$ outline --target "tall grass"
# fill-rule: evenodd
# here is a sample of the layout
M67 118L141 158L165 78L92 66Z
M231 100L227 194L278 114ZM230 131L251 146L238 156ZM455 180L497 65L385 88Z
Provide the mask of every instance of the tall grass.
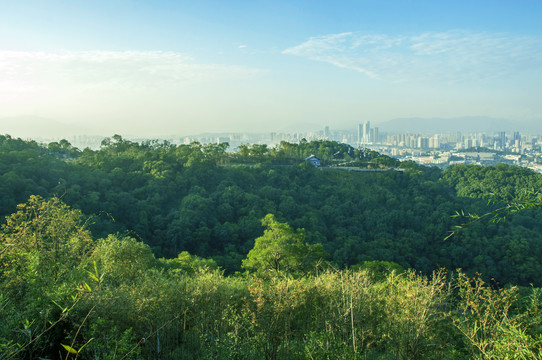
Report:
M541 337L539 331L542 326L541 315L537 312L540 305L540 293L536 291L529 297L519 297L516 288L496 290L490 288L477 279L471 279L462 274L449 279L444 272L436 272L428 278L409 271L402 274L391 273L384 277L376 278L370 273L359 271L328 271L315 276L300 278L281 276L263 279L255 276L227 277L216 271L186 275L155 271L148 272L135 284L102 289L86 299L86 307L95 306L91 322L84 329L81 343L92 336L95 340L85 349L96 358L198 359L429 359L514 358L535 359L540 356ZM87 310L82 306L79 317Z

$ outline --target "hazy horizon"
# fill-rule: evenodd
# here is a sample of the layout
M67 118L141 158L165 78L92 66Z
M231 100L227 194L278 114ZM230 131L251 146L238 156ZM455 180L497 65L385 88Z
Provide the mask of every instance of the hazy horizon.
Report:
M0 124L3 124L1 135L9 135L15 138L31 139L43 142L54 141L61 139L70 139L74 140L83 136L103 139L118 134L124 138L137 141L148 140L165 140L177 142L187 138L198 138L225 137L235 135L244 135L252 137L245 142L252 142L256 138L269 136L273 133L293 136L299 134L306 136L317 136L323 133L325 127L316 127L309 123L295 123L286 127L273 129L269 131L238 131L234 129L222 131L208 131L188 133L180 133L172 131L159 134L138 134L121 131L116 132L94 131L90 129L39 117L26 116L10 118L0 118ZM465 134L484 134L489 135L504 132L510 134L517 131L524 136L542 135L542 122L538 121L524 122L520 124L506 119L483 117L460 117L456 118L398 118L382 122L371 122L370 126L379 128L381 135L406 134L417 134L429 136L434 134L447 135L454 135L458 132ZM358 123L343 127L334 127L327 125L332 134L349 132L355 134L358 130Z
M346 129L365 121L377 124L399 119L417 118L432 119L471 117L499 119L516 122L519 128L542 120L542 103L539 99L542 87L542 2L522 0L516 2L460 1L449 3L429 1L406 2L397 0L380 2L352 1L337 3L270 1L259 2L98 0L90 2L30 1L23 2L7 0L0 18L0 134L12 126L21 133L40 130L39 126L20 123L18 128L9 119L44 119L44 131L54 128L97 135L126 134L131 136L160 137L169 134L187 135L209 132L271 132L308 124L318 131L327 125L335 129Z

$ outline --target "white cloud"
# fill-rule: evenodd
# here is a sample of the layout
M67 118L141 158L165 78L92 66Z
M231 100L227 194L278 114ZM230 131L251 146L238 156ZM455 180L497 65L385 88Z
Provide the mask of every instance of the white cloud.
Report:
M173 52L147 52L137 51L129 52L99 51L77 52L70 51L50 53L46 52L26 52L0 51L0 117L28 115L54 119L71 124L83 124L96 133L135 132L146 135L160 131L165 133L176 128L181 133L204 125L202 114L209 113L209 119L218 118L225 113L228 99L235 96L240 80L253 80L266 71L246 67L215 64L202 64L189 57Z
M464 31L429 32L413 36L394 36L374 34L370 35L351 32L314 37L299 45L284 50L283 54L306 57L312 60L326 62L339 67L355 70L375 79L400 82L405 81L423 81L428 82L439 81L454 83L504 77L521 72L532 70L538 71L542 70L542 42L541 38L503 34L479 33Z
M44 87L67 87L104 86L128 89L148 89L159 88L163 86L174 86L188 83L234 79L240 77L250 77L263 71L236 66L231 66L211 64L199 64L191 58L175 52L152 52L130 51L121 52L111 51L90 51L76 52L68 51L55 53L37 52L0 51L0 89L9 87L22 91Z

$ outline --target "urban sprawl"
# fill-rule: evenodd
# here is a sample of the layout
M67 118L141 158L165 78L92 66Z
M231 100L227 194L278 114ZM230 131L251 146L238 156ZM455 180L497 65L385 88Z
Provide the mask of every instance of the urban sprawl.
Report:
M174 144L189 144L193 142L198 142L203 144L212 143L229 143L229 149L233 152L239 145L248 144L266 144L270 147L278 146L282 141L297 143L303 139L307 141L322 140L330 140L349 144L354 147L367 148L400 160L411 160L420 164L444 168L453 164L468 164L491 165L502 163L527 167L542 173L542 135L524 134L517 131L513 132L498 131L491 133L464 133L460 132L436 134L406 133L388 133L380 132L378 127L371 127L370 121L359 124L355 130L335 130L326 125L322 130L316 131L288 133L273 132L262 134L246 133L210 134L162 139ZM69 138L70 143L80 148L98 148L103 137L82 135ZM36 139L41 142L54 141L58 139ZM144 141L149 139L138 138L130 140L139 141Z

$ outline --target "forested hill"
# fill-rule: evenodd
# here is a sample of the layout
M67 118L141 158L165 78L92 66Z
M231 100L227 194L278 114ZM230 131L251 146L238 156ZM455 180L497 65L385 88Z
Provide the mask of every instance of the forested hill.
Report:
M261 221L268 213L295 229L305 228L306 240L310 244L320 243L335 266L346 267L372 260L393 261L406 268L413 268L426 273L441 267L479 273L502 284L542 285L542 213L537 210L522 211L503 222L491 223L483 220L473 223L446 240L449 231L464 220L450 217L457 211L482 214L501 206L498 200L506 201L524 194L526 189L541 189L542 176L524 169L500 165L494 167L454 166L445 171L403 163L371 151L329 141L302 142L298 144L282 143L274 149L263 145L245 145L229 153L227 144L201 144L177 145L154 141L135 143L116 136L104 140L99 150L78 150L65 141L43 145L6 136L0 136L0 214L5 216L14 212L17 204L26 202L31 195L55 196L90 217L91 230L96 238L115 233L126 233L150 245L156 256L170 258L184 251L203 257L211 257L228 273L240 270L241 263L263 231ZM336 165L383 169L400 166L406 171L366 172L333 171ZM302 159L313 154L323 160L323 168L314 168ZM488 205L489 197L498 201Z

